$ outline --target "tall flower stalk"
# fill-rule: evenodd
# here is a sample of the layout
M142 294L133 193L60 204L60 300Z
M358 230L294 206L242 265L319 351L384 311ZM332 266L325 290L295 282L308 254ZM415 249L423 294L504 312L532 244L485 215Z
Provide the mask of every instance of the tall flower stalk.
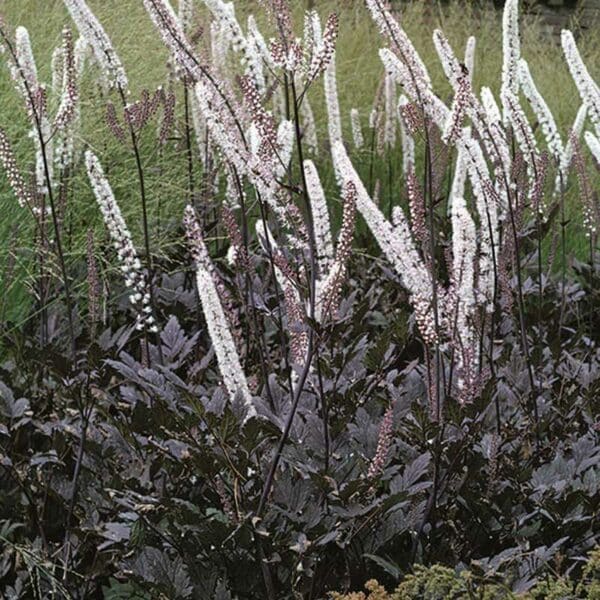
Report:
M156 322L153 312L147 275L143 273L141 263L132 240L131 234L124 220L110 185L98 159L89 149L85 154L86 169L92 189L120 262L126 286L130 289L129 297L136 310L136 328L145 332L157 332Z
M196 266L196 284L211 341L213 345L224 384L231 402L239 395L246 409L245 420L256 415L256 411L245 374L242 368L240 360L226 315L214 279L215 275L214 268L204 241L200 225L197 219L193 208L189 205L184 210L184 226L188 245Z

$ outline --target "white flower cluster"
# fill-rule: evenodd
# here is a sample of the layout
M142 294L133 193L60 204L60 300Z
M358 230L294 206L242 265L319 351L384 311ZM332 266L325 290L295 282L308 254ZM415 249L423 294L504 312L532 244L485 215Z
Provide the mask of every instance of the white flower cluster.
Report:
M29 100L29 94L35 93L39 86L37 69L31 46L30 38L27 28L20 26L15 29L15 52L20 66L12 66L13 74L13 78L21 88L21 92L27 103ZM20 74L14 71L20 69ZM26 82L28 90L24 87Z
M60 130L65 129L74 118L78 103L79 93L77 82L77 68L75 62L74 49L71 32L68 28L63 31L63 49L62 56L63 60L62 75L62 82L60 90L60 102L54 119L53 128Z
M335 52L338 24L338 19L335 13L330 14L322 32L318 15L316 11L312 11L307 14L305 21L305 33L303 43L304 52L306 57L303 69L305 73L306 81L310 83L315 79L325 70L332 59Z
M515 95L518 94L519 88L518 62L521 57L520 48L519 19L518 0L506 0L503 16L503 61L501 91L501 99L503 99L509 94ZM505 112L503 117L507 117L507 108L504 107Z
M9 184L13 190L20 206L23 208L28 206L33 208L33 196L31 191L25 182L18 167L8 138L4 129L0 128L0 161L4 168Z
M329 271L333 258L333 246L329 216L326 199L316 167L312 161L306 160L304 163L304 172L313 220L313 226L315 235L316 257L319 275L322 277Z
M402 108L406 106L409 102L408 98L403 93L398 99L397 113L400 126L400 130L402 147L403 171L405 177L414 166L415 162L415 144L414 139L409 132L402 116Z
M510 123L516 140L522 152L525 161L530 182L530 192L534 186L537 173L537 165L539 158L539 152L535 136L526 116L520 104L518 97L507 89L502 97L502 103L504 107L506 121Z
M265 89L265 78L263 70L263 62L259 47L255 41L257 38L253 36L246 37L235 15L235 10L233 2L225 2L222 0L204 0L205 4L217 21L221 30L228 36L231 46L235 52L241 53L242 57L241 62L246 68L246 74L251 76L260 93L264 93Z
M328 119L328 131L330 141L341 141L343 137L337 85L336 76L336 70L335 51L325 71L324 80L325 98L327 107Z
M524 59L520 59L518 68L520 87L536 116L545 138L547 147L551 155L558 164L564 151L562 140L560 135L553 115L544 99L538 90L532 77L527 63Z
M408 73L412 84L411 87L418 88L429 88L432 84L427 70L419 54L416 50L402 27L389 11L384 0L366 0L367 6L371 13L373 19L383 36L389 39L393 50L396 56L402 64Z
M193 258L196 264L196 279L197 287L210 338L213 345L224 384L232 401L239 393L247 409L246 418L256 415L256 412L245 374L241 366L240 360L226 315L212 274L213 266L201 233L201 229L195 215L194 209L188 205L184 212L184 224L187 238Z
M60 80L60 84L54 85L55 76L53 72L53 88L60 97L60 102L58 110L55 116L53 125L56 130L54 137L54 161L57 168L65 170L75 161L75 138L80 126L79 84L83 71L86 54L87 44L83 38L79 37L73 46L70 30L65 30L63 34L63 44L59 54L61 65L57 69L60 75L55 78Z
M236 125L231 116L224 108L224 100L216 96L204 81L197 81L195 88L196 97L200 111L206 120L206 124L211 134L213 143L235 169L240 177L246 177L257 189L263 198L269 205L282 223L287 223L289 219L284 208L279 202L277 196L278 189L272 168L269 170L269 161L262 160L258 153L251 152L238 130Z
M480 223L480 239L478 272L479 276L478 287L481 302L490 313L493 309L494 285L494 256L498 257L500 234L498 220L499 198L491 182L487 165L480 144L469 135L464 135L458 147L464 151L464 161L471 184Z
M467 74L471 83L473 82L475 62L476 39L474 36L470 36L467 41L465 49L464 64L467 71Z
M364 139L361 127L359 112L356 108L352 108L350 114L350 119L352 130L352 134L355 148L358 149L362 148L364 145Z
M352 182L356 190L356 206L368 225L376 240L401 279L405 287L411 294L413 305L422 307L422 333L424 324L428 336L433 336L433 317L431 309L432 285L431 275L428 270L416 247L407 221L400 207L396 207L393 225L386 219L369 195L353 166L341 141L332 143L332 156L336 170L339 174L340 183L347 182Z
M52 186L53 174L53 152L52 131L47 114L47 103L45 87L39 83L36 64L32 50L28 30L23 27L17 27L15 34L15 61L11 68L11 74L14 81L23 98L32 128L28 135L33 141L36 153L36 166L35 171L38 194L45 194L48 190L48 181Z
M578 140L581 135L587 115L587 107L585 102L579 109L567 140L560 162L558 171L556 175L555 188L557 194L566 187L568 174L573 159L574 151L574 140Z
M102 26L84 0L63 0L82 37L86 40L92 50L94 57L111 86L115 85L124 91L128 90L128 81L124 67L109 38Z
M396 85L394 79L390 75L386 75L384 81L384 105L385 117L383 135L383 144L389 148L393 148L396 143L396 129L397 125L396 100Z
M124 220L109 183L98 159L89 149L85 154L85 160L88 177L94 194L120 262L126 285L130 290L130 301L137 308L136 317L136 328L153 332L157 331L155 320L152 313L151 298L148 283L142 270L142 266L132 240L131 234Z
M153 23L157 29L164 43L170 51L174 61L192 81L198 81L206 75L206 67L202 66L196 57L193 48L187 39L183 28L178 16L174 11L168 0L143 0L144 5Z
M194 11L193 0L179 0L178 7L178 20L183 31L188 32L191 28L193 24L193 19Z
M582 102L586 105L589 117L596 130L596 134L600 136L600 89L591 76L582 59L574 39L573 34L569 31L564 30L561 35L562 45L566 61L573 79L578 89Z
M466 176L466 160L464 147L459 149L457 159L455 175L451 191L452 203L451 213L452 227L452 249L453 253L452 276L452 283L456 300L455 307L450 313L454 317L454 322L447 323L453 337L457 340L458 350L456 354L458 370L457 387L462 396L462 392L468 385L469 378L464 375L476 369L476 364L466 364L465 357L470 356L477 357L477 352L464 352L463 349L474 350L477 343L477 333L474 324L477 303L475 295L475 267L477 252L477 241L475 224L467 208L464 196Z
M588 146L588 147L596 162L600 165L600 139L591 132L587 131L584 136L584 138Z

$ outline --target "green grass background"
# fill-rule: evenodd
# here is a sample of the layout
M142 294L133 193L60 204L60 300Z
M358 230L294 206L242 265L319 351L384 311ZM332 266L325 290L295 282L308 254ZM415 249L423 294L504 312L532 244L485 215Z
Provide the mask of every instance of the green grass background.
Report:
M488 84L496 94L499 88L502 56L500 15L491 10L480 10L475 2L452 2L448 7L432 2L405 2L401 12L402 23L430 70L436 90L444 97L451 95L433 46L432 33L435 27L443 29L458 54L462 55L469 34L477 37L475 89ZM335 9L340 15L337 67L345 136L351 142L348 112L354 107L360 110L365 136L372 102L383 73L377 50L384 45L361 0L316 0L316 8L323 16ZM130 81L132 99L136 99L143 88L151 90L168 82L167 55L143 7L141 0L89 0L90 5L106 29L123 61ZM83 93L81 142L93 148L106 168L115 193L136 240L141 245L141 210L132 153L115 141L104 123L105 105L95 91L91 76L86 75ZM155 127L150 125L142 138L143 158L147 176L154 251L164 250L175 241L164 226L167 221L179 221L186 197L185 157L181 140L172 139L164 150L159 152L155 143ZM16 258L14 276L1 282L0 314L18 326L32 297L32 225L29 213L20 209L1 171L0 178L0 278L11 252ZM522 53L529 63L534 78L559 123L564 138L580 105L579 96L569 75L558 40L541 34L540 25L534 18L522 18ZM74 28L60 0L3 0L0 8L9 31L22 24L29 30L41 80L50 83L50 61L53 48L61 43L61 30L66 24ZM96 229L98 237L104 236L101 220L87 180L80 168L69 201L66 244L69 266L78 265L85 252L85 233L90 226ZM0 126L7 130L23 170L33 164L33 150L23 109L4 62L0 70ZM582 255L588 247L577 221L579 212L576 184L570 179L569 204L574 220L569 226L569 252ZM596 80L600 82L600 31L591 30L578 40L582 54ZM397 177L388 185L387 168L392 163L395 172L400 173L401 155L397 153L375 166L382 183L382 197L390 196L402 202L403 186ZM325 143L326 129L322 85L319 81L309 95L316 114L320 141ZM319 165L331 197L338 198L325 154L321 152ZM257 0L236 0L237 13L262 13ZM297 15L296 34L301 35L304 3L292 0ZM364 151L356 159L363 174L369 158ZM198 21L208 23L206 12L198 0Z

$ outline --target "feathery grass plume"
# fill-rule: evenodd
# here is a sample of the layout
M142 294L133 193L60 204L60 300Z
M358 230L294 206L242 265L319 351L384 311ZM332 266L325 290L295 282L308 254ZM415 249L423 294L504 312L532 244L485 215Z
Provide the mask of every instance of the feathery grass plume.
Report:
M125 284L130 290L129 299L136 309L136 329L157 332L155 320L152 310L149 284L144 273L129 230L124 220L109 183L98 159L89 149L85 154L86 169L93 192L103 216L104 221L117 253L125 280Z
M584 135L584 138L589 149L596 162L596 165L600 167L600 139L591 132L587 130Z
M128 88L128 81L124 67L109 38L102 26L84 0L63 0L63 1L78 29L81 35L87 42L92 51L96 61L99 65L110 86L115 85L125 92Z
M32 191L23 178L16 162L9 139L4 129L0 127L0 161L4 167L9 184L13 191L21 208L28 207L33 210L34 204Z
M231 401L239 394L247 410L245 419L255 416L256 412L245 374L243 370L230 327L212 274L213 266L201 232L201 228L198 222L193 208L189 205L185 208L183 221L187 242L196 266L196 283L210 338L212 342L223 381Z
M500 98L503 103L508 93L517 96L519 89L518 62L521 57L519 26L519 9L518 0L506 0L503 15L503 34L502 38L503 46L503 57L501 91ZM503 105L504 111L504 118L507 119L508 109Z
M556 193L560 192L561 188L566 187L568 177L573 157L574 148L572 139L574 138L578 141L582 133L587 114L587 106L584 102L579 109L565 145L564 150L559 163L559 170L556 176L555 187Z
M561 138L553 115L544 99L538 90L531 75L528 64L524 59L520 59L518 66L520 88L530 104L533 111L540 125L549 151L554 160L559 163L564 150Z
M218 22L222 31L226 32L229 38L229 42L234 51L241 53L242 57L241 63L246 66L246 75L252 78L261 96L265 90L265 79L263 69L262 57L258 51L256 44L248 41L235 15L235 8L233 2L225 2L222 0L204 0L204 3Z
M357 150L364 146L364 139L361 127L359 112L356 108L352 108L350 112L350 120L351 124L354 146Z
M596 134L600 136L600 89L591 76L581 57L572 33L564 29L561 34L561 39L564 55L572 77L577 87L582 101L587 107L589 117L596 130Z
M474 71L475 61L476 39L474 36L470 36L467 41L465 49L464 64L466 68L467 75L471 83L473 82Z
M312 161L306 160L303 164L312 216L315 237L316 255L319 275L322 277L329 271L333 258L333 245L331 233L331 228L326 198L316 167Z
M395 207L395 226L386 219L370 197L360 178L353 167L342 142L335 142L332 146L332 158L340 174L340 182L353 182L356 190L356 205L382 250L400 277L404 287L408 290L419 324L419 328L425 340L432 343L437 339L431 305L432 289L432 277L416 248L406 219L400 207Z

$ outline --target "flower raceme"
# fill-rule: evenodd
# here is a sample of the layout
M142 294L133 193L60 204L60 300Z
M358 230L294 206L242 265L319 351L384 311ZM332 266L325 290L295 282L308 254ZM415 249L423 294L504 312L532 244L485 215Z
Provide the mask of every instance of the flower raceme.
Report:
M192 207L188 205L184 212L184 228L190 251L195 262L197 287L210 338L213 345L224 384L231 401L239 394L246 409L246 418L254 416L256 412L245 374L242 368L229 323L222 305L221 298L214 280L213 272L214 268L203 239L201 229Z
M153 332L158 331L152 310L150 288L133 242L131 234L124 220L109 183L98 159L89 149L85 154L85 161L87 173L92 189L120 262L126 285L130 290L129 297L136 310L136 328Z
M92 50L94 57L100 67L102 74L110 86L117 86L125 92L128 88L128 80L124 67L109 38L99 21L84 0L65 0L63 1L78 29Z

